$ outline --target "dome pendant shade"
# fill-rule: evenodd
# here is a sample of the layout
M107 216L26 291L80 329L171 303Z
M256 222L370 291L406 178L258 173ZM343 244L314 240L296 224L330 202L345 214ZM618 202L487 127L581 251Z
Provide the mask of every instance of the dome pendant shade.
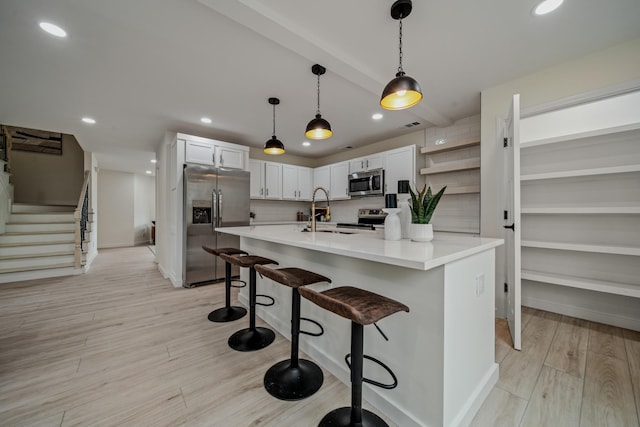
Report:
M321 117L320 108L320 76L326 73L326 68L318 64L314 64L311 69L313 74L317 75L317 108L315 118L310 121L307 125L305 133L305 137L310 139L317 140L326 139L331 137L333 133L329 122Z
M400 110L412 107L420 102L423 96L421 89L417 81L403 73L398 73L395 78L388 83L384 89L381 97L380 104L384 109L391 110Z
M262 151L266 154L275 155L279 155L285 153L284 145L281 141L277 139L276 135L275 120L275 106L279 104L280 100L277 98L269 98L268 101L273 107L273 131L271 139L266 142Z
M330 123L326 120L322 118L320 114L316 114L315 118L311 120L308 124L306 128L305 136L310 139L325 139L331 137L333 133L331 129Z
M263 151L264 153L273 155L277 155L285 153L284 144L273 135L272 138L265 143Z
M399 62L398 71L395 78L390 81L384 88L380 101L380 106L385 109L390 110L402 110L416 105L422 100L423 96L420 86L415 79L405 75L402 65L403 54L402 47L402 20L408 16L412 10L412 0L396 0L391 8L391 17L399 22Z

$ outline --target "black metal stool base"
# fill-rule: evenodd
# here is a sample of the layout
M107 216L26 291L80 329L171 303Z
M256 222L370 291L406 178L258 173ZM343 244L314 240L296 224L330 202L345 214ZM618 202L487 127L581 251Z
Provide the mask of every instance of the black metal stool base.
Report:
M245 316L247 312L246 308L235 306L228 307L223 307L215 310L208 314L208 321L221 323L224 322L229 322L237 320Z
M344 407L333 410L323 417L319 424L319 427L361 427L389 427L387 423L375 414L369 411L362 409L362 423L351 423L351 415L352 407Z
M248 328L240 330L233 334L228 340L228 345L235 350L245 352L258 350L266 347L274 341L275 337L275 333L270 329L262 327L257 327L254 329Z
M293 401L303 399L310 396L320 389L323 382L323 375L322 371L315 363L299 358L297 367L292 367L290 358L277 363L270 368L266 373L264 379L264 386L268 393L277 398L282 400Z

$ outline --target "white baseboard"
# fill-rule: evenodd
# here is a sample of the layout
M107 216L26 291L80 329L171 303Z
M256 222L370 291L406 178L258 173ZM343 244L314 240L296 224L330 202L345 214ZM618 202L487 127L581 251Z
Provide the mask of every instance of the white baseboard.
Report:
M173 275L169 274L162 265L163 264L157 263L158 267L158 269L162 275L164 279L169 279L172 284L175 288L181 288L182 286L182 280L180 279L181 280L176 279Z
M533 308L552 312L605 324L633 330L640 331L640 319L620 316L613 313L592 310L582 307L563 304L552 301L523 296L521 301L522 305Z

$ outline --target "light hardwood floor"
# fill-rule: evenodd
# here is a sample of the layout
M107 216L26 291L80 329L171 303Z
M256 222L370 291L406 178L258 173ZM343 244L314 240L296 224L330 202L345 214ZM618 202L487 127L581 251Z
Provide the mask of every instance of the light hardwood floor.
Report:
M246 319L226 324L212 324L205 316L223 301L223 284L176 290L158 272L151 252L145 247L102 250L87 275L0 285L0 426L132 425L137 426L187 425L192 426L314 426L332 408L349 405L350 389L325 371L325 384L315 396L298 402L285 402L272 398L262 388L264 369L289 355L289 343L278 334L275 343L259 352L241 353L229 349L225 340L236 330L245 326ZM534 310L524 310L523 352L512 351L504 323L497 321L496 358L501 365L500 380L473 421L474 426L637 426L640 403L640 333L618 329Z

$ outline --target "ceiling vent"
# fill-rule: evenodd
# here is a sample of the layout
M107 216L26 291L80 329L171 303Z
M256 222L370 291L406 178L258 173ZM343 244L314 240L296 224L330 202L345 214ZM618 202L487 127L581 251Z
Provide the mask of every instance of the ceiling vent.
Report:
M421 122L411 122L413 123L409 123L403 126L410 128L411 127L413 127L421 124L419 123Z

